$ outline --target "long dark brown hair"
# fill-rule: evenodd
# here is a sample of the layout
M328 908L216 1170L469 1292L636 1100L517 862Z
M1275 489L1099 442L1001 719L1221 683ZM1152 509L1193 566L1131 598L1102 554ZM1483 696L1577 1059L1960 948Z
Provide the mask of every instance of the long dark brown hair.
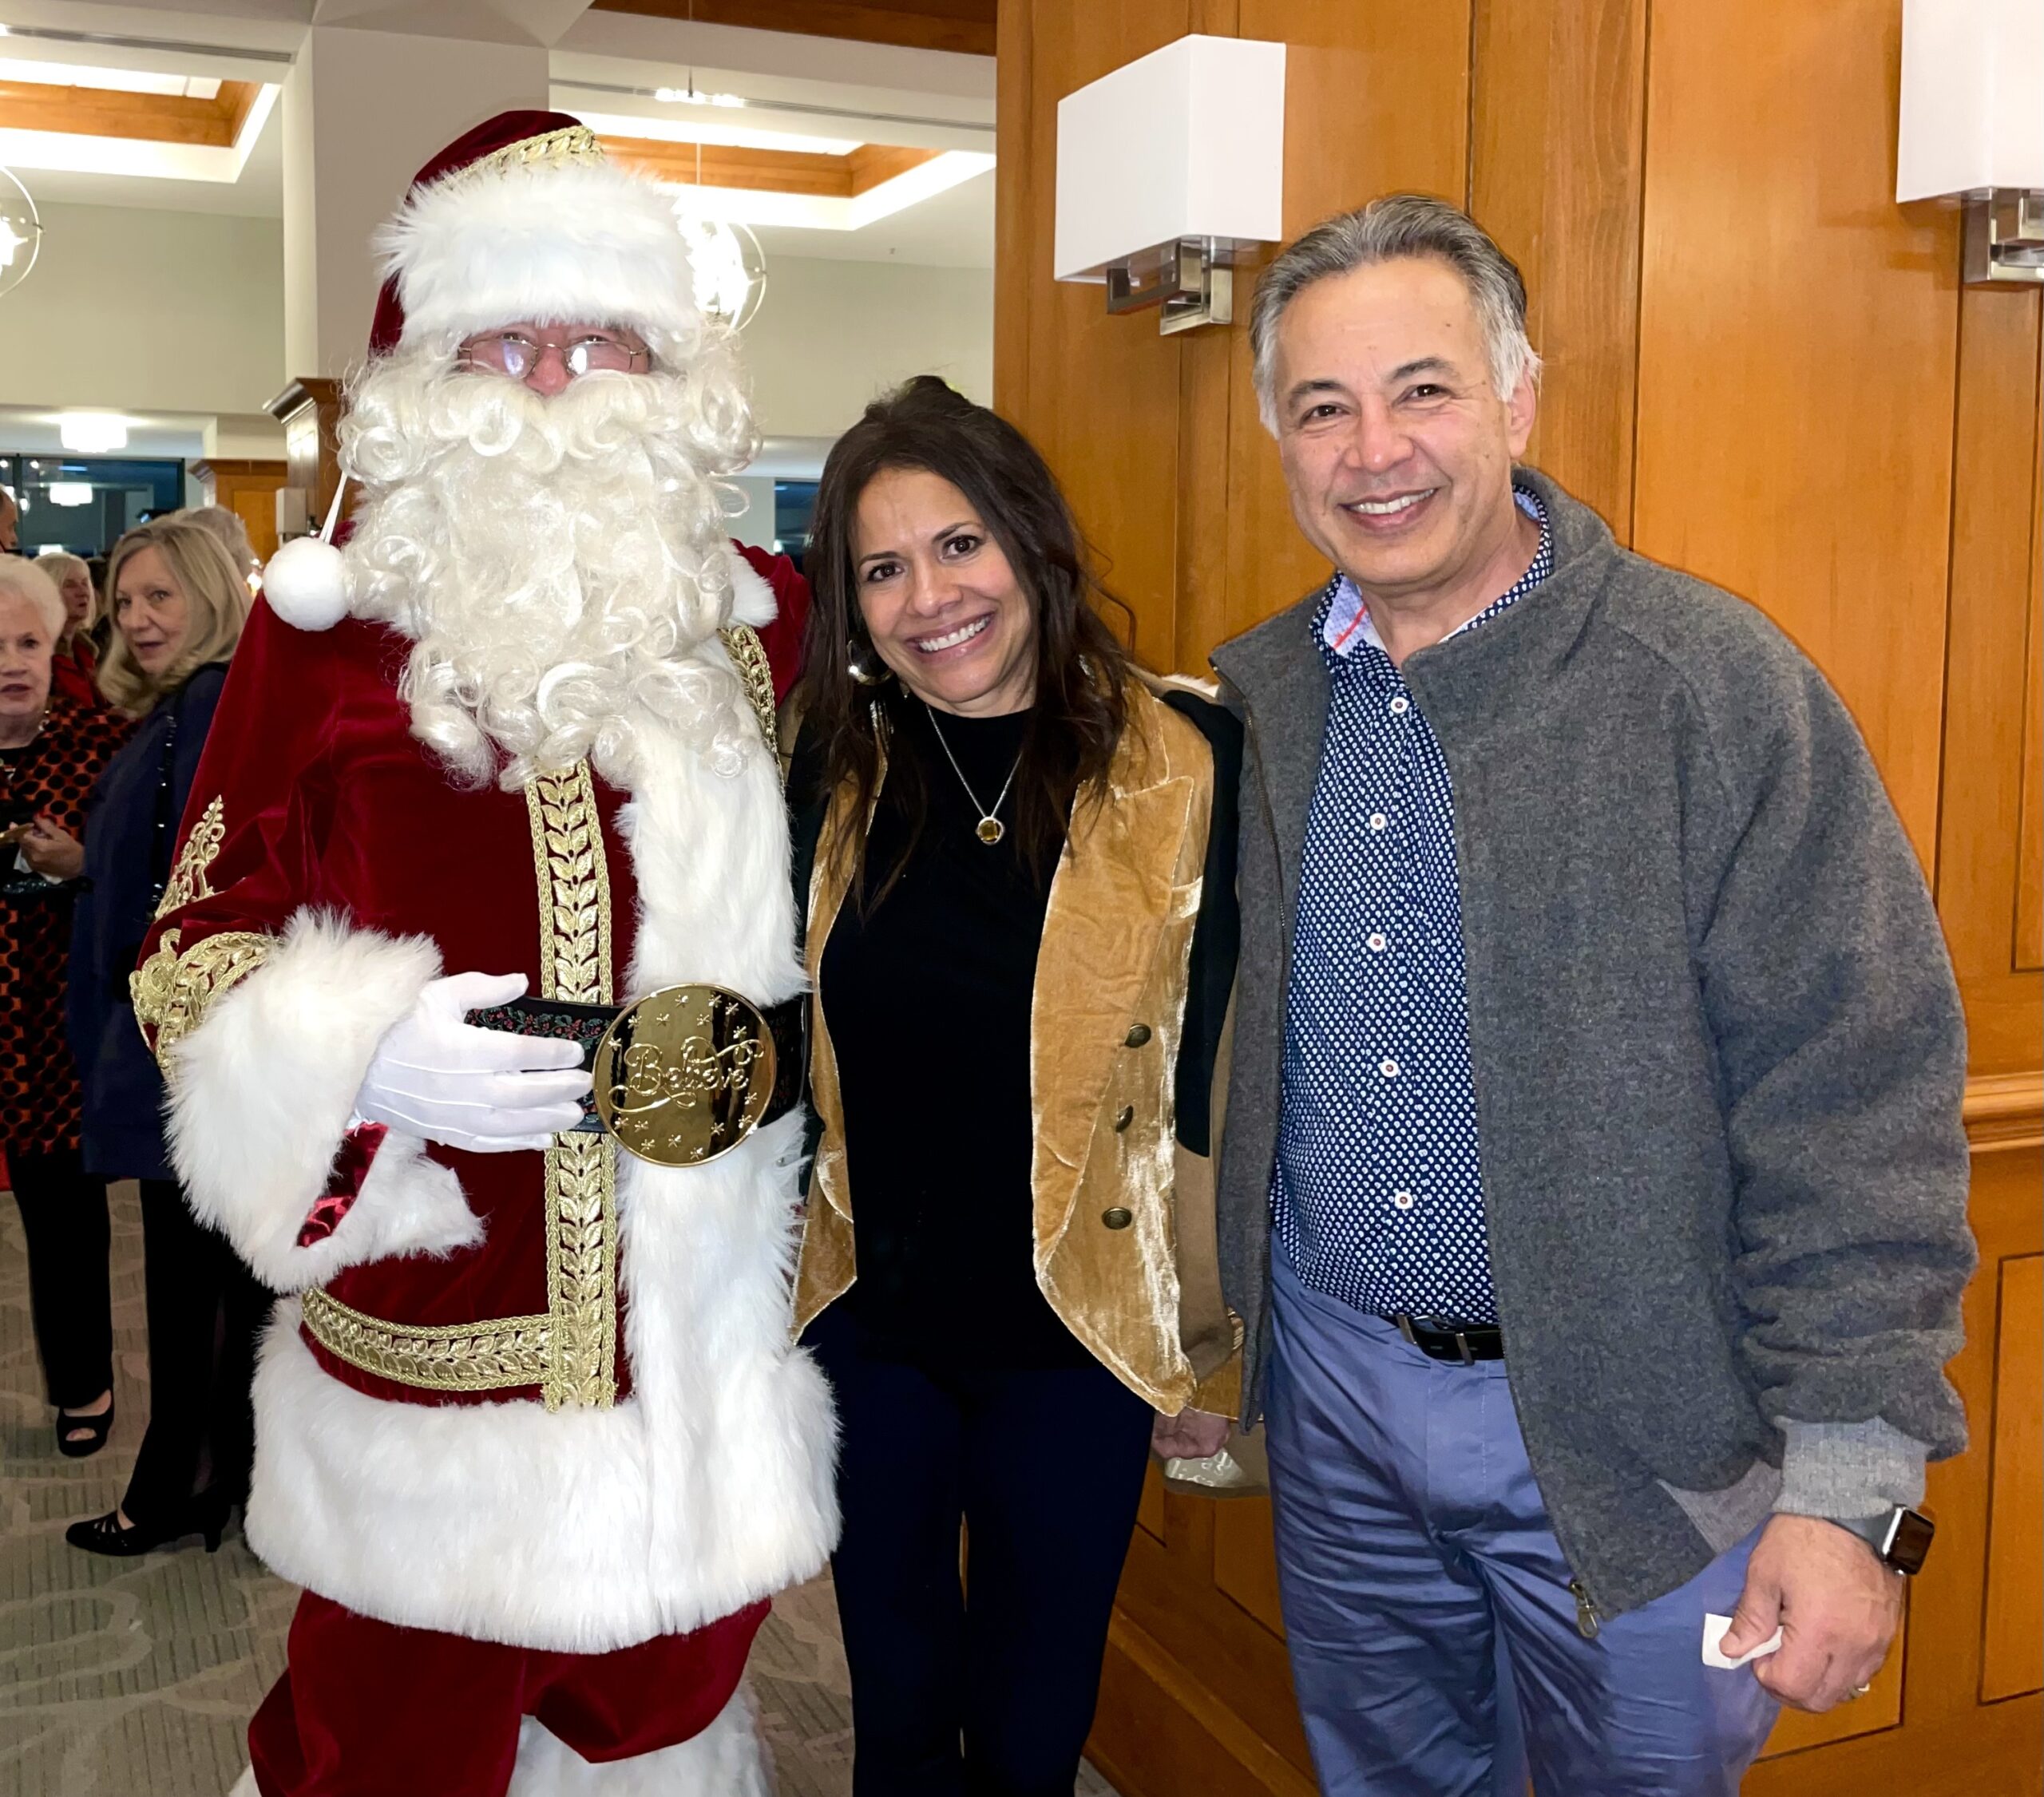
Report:
M800 758L814 770L818 790L796 794L798 803L849 786L862 826L880 778L881 734L904 700L897 682L862 686L850 672L853 657L869 671L883 669L866 633L858 602L854 531L860 498L872 479L889 469L922 469L949 481L962 493L1003 552L1031 604L1036 627L1036 691L1013 786L1017 847L1040 882L1054 865L1075 802L1105 798L1109 765L1127 719L1127 655L1095 608L1095 596L1113 602L1092 576L1074 520L1049 469L1022 433L991 410L969 401L935 376L921 375L872 404L833 448L825 465L811 525L806 570L813 590L799 696L804 739L814 733L820 753ZM929 798L919 757L897 754L888 770L889 800L907 819L904 851L880 881L869 903L877 904L897 879L922 829ZM866 829L858 827L830 851L850 857L855 903L866 905Z

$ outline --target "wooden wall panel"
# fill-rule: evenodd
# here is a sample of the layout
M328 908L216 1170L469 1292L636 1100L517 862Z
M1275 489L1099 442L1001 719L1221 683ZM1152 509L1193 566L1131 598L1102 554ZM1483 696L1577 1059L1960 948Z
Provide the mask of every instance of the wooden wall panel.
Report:
M1529 288L1529 334L1544 359L1539 410L1526 458L1602 514L1622 542L1630 538L1637 366L1638 244L1644 171L1644 111L1648 0L1479 0L1476 8L1469 210L1521 267Z
M1971 1069L1979 1075L2034 1070L2039 1061L2038 1015L2044 979L2018 964L2019 893L2026 877L2035 882L2036 823L2026 817L2022 783L2026 734L2035 751L2034 672L2040 639L2036 619L2039 521L2040 381L2044 376L2044 301L2038 294L1972 288L1961 296L1958 394L1954 426L1947 655L1944 687L1945 743L1936 895L1951 952L1967 1004Z
M1980 1696L1983 1703L2044 1689L2044 1536L2040 1536L2040 1518L2044 1517L2044 1412L2040 1412L2040 1395L2044 1393L2044 1257L2032 1255L2008 1259L2001 1264L1999 1320L1991 1435L1992 1478Z
M2022 791L2013 971L2019 976L2044 970L2044 428L2033 433L2031 528L2029 538L2028 594L2022 787ZM2044 413L2044 386L2040 387L2040 413Z
M1892 204L1899 35L1899 0L1812 0L1787 8L1713 0L1657 0L1649 62L1634 546L1756 600L1823 667L1854 712L1926 868L1935 863L1940 741L1936 669L1943 664L1959 251L1955 213Z
M1023 196L1032 228L1011 247L1023 261L1004 270L997 294L1019 279L1026 290L1024 322L1007 346L1009 359L1020 358L1003 388L1004 404L1055 468L1111 592L1135 612L1134 647L1151 664L1167 667L1173 662L1178 504L1178 341L1159 336L1154 315L1109 318L1102 287L1052 281L1056 101L1072 90L1186 34L1190 25L1190 0L1131 0L1114 8L1048 0L1032 8L1027 39L1026 129L1035 168ZM1001 106L1001 160L1007 162L1010 108ZM1003 69L1004 94L1012 91L1012 69Z

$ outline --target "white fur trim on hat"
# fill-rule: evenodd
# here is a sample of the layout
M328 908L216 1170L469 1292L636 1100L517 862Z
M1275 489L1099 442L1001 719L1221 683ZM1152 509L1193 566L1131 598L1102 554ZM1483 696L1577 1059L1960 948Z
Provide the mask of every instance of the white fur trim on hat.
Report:
M395 277L405 315L403 343L444 333L460 337L519 322L614 324L636 328L660 347L689 341L699 326L691 271L671 196L649 179L600 163L523 165L457 174L415 192L374 239L387 273Z

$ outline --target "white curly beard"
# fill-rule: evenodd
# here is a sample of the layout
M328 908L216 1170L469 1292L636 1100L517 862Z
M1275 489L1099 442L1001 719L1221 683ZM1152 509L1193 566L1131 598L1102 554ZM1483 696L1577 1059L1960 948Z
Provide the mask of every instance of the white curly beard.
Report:
M462 785L517 787L587 757L608 781L629 789L638 770L637 736L648 727L680 735L723 774L736 773L755 743L741 685L714 635L731 612L731 573L715 472L742 465L752 445L751 421L727 351L711 348L687 373L588 375L550 398L497 374L456 372L445 353L413 349L372 363L351 393L340 440L343 464L368 492L346 552L355 612L388 623L414 642L399 688L411 710L413 734L435 751Z

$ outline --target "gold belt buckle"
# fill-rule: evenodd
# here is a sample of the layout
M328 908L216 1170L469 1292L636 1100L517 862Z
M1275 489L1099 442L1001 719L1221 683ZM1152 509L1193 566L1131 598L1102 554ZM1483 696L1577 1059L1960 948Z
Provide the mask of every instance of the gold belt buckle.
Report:
M594 1105L602 1123L627 1150L650 1162L669 1168L699 1166L719 1157L744 1140L759 1124L771 1102L777 1076L777 1047L765 1015L743 995L713 984L691 984L657 990L622 1010L599 1042L594 1067Z

